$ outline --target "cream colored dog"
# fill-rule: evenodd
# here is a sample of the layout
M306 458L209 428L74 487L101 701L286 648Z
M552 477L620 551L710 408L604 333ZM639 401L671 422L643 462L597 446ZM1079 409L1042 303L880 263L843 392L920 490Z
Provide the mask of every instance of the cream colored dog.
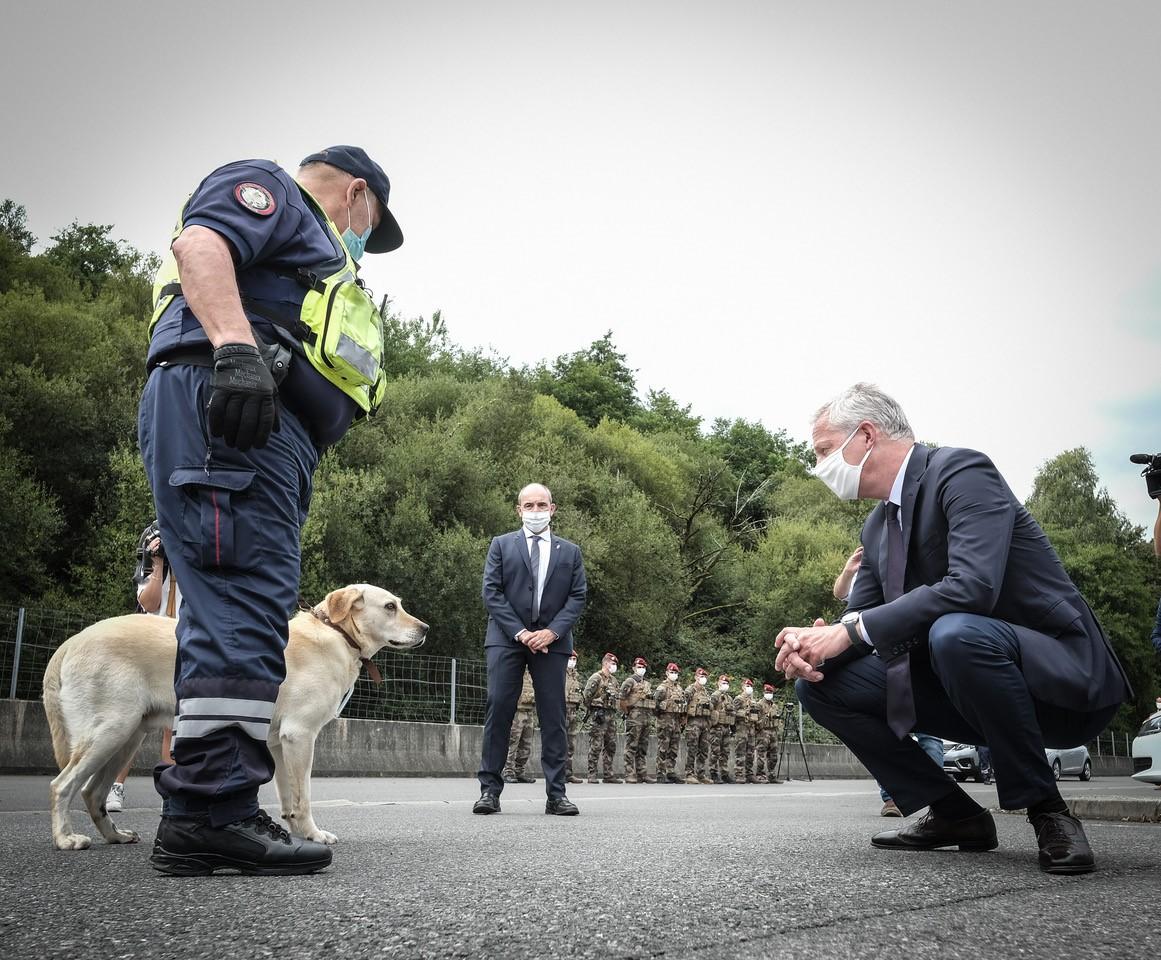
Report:
M174 675L176 653L175 620L159 616L129 615L102 620L67 640L52 656L44 676L43 697L60 774L51 783L52 833L57 849L84 849L90 845L90 837L72 832L68 808L79 788L95 826L109 844L138 842L137 833L116 829L103 804L114 777L135 755L147 732L172 724L175 712ZM283 817L295 834L332 845L338 838L316 825L311 812L310 784L314 747L319 732L336 714L343 697L356 681L363 661L383 649L414 649L424 643L429 626L406 612L397 596L376 586L357 584L332 592L313 611L300 613L290 620L285 679L279 689L267 741L275 762L275 781Z

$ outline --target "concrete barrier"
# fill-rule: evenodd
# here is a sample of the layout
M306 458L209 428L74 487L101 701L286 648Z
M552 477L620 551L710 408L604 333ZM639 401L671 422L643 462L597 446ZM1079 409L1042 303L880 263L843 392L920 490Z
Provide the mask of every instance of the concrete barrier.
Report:
M314 774L322 776L474 776L478 770L482 739L482 726L403 722L337 719L324 727L315 749ZM46 715L40 701L0 700L0 773L56 773ZM807 765L813 777L828 779L866 778L870 774L844 745L807 743L804 752L795 739L787 745L781 768L782 774L804 779ZM1128 758L1093 757L1095 776L1126 776L1133 772ZM135 761L134 773L149 774L160 751L160 735L148 737ZM587 774L588 734L578 735L573 768L579 777ZM532 776L541 776L539 733L535 733L528 770ZM624 738L619 739L616 767L617 774L623 774ZM684 770L684 742L679 749L677 770ZM651 776L656 770L653 749L647 764Z

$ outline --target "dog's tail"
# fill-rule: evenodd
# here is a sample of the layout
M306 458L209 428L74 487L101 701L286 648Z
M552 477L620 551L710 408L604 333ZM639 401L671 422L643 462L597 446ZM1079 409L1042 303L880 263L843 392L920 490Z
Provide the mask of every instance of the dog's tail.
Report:
M70 740L60 700L61 669L65 655L65 646L63 645L55 651L46 668L43 680L43 701L51 735L54 755L59 768L63 770L70 760L71 752Z

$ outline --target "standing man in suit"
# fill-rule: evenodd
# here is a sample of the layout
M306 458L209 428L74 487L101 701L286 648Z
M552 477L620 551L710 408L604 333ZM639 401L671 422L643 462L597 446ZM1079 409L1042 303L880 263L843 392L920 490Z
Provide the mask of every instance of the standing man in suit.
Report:
M519 530L492 539L483 575L483 598L489 614L485 646L488 676L487 703L479 779L482 792L472 811L477 814L499 813L509 735L525 669L531 674L541 732L542 763L547 793L546 815L576 815L580 811L565 795L567 747L565 684L566 665L573 650L572 628L584 608L587 587L580 548L551 532L550 525L556 506L547 487L533 483L521 490L515 505L522 524Z
M880 498L862 530L863 559L841 623L784 628L777 636L777 667L795 680L799 699L814 719L841 738L908 815L929 806L923 820L873 837L875 847L912 851L957 846L962 850L990 850L998 846L993 818L929 760L909 734L915 729L960 742L990 746L1002 808L1026 808L1038 841L1040 869L1053 873L1085 873L1095 865L1083 828L1061 799L1043 748L1080 746L1105 728L1130 692L1127 679L1101 628L1042 531L986 456L973 450L919 446L899 404L871 384L856 384L816 411L812 433L817 475L842 499Z

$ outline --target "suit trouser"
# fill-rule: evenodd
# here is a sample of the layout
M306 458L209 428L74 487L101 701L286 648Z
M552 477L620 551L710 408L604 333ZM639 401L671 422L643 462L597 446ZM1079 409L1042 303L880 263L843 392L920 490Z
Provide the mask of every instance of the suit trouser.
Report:
M511 644L485 647L487 667L487 699L479 780L483 791L500 794L504 786L502 771L508 755L509 737L526 668L531 675L541 736L541 764L545 778L547 795L551 798L565 796L565 767L567 756L566 706L564 692L568 655L552 652L533 654L526 646Z
M939 618L929 631L927 658L918 650L911 655L912 687L917 717L915 729L950 740L991 747L1000 806L1016 810L1055 796L1058 791L1043 748L1080 746L1101 732L1116 713L1119 704L1087 711L1061 707L1033 698L1022 673L1018 635L1008 623L982 616L956 613ZM896 738L887 725L885 665L879 657L869 655L838 667L818 683L797 680L796 689L801 703L818 723L840 736L907 816L958 789L911 737Z
M275 702L285 671L284 655L290 614L296 606L300 569L299 531L306 518L318 453L300 421L283 407L280 428L263 448L240 452L209 436L205 420L210 368L180 365L154 369L145 384L138 415L139 442L154 498L163 546L183 596L176 632L178 644L175 672L177 715L173 736L173 765L157 767L154 780L164 800L163 816L206 815L218 826L257 813L257 787L271 779L275 767L266 742Z

